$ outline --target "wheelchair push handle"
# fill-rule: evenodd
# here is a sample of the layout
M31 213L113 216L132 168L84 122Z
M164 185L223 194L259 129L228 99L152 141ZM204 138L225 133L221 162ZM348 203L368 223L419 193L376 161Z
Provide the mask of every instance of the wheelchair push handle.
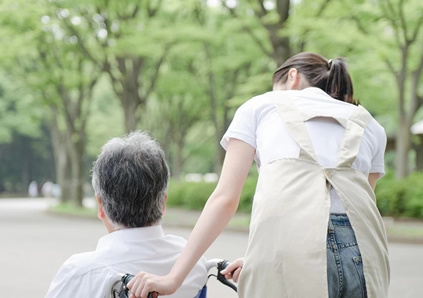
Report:
M226 277L222 274L220 273L230 265L230 262L226 260L223 260L217 264L218 273L217 274L217 279L223 284L229 287L235 291L236 292L237 292L237 288L233 283L226 279Z
M211 260L210 263L211 263L210 267L217 267L217 279L223 284L231 288L232 289L236 292L237 292L237 288L231 281L227 280L223 274L220 272L230 265L230 262L226 260L216 261L218 260ZM134 277L134 275L130 274L126 274L121 277L122 284L125 289L123 290L127 290L127 285ZM158 297L158 293L156 292L151 292L148 294L148 298L154 298ZM118 296L121 297L128 297L126 296ZM154 296L152 295L157 294Z
M124 285L127 286L127 285L134 277L135 276L130 274L126 274L122 276L121 280Z
M134 275L130 274L126 274L122 276L121 280L124 286L127 287L127 285L134 277ZM148 294L148 298L156 298L152 295L154 294L153 292ZM155 296L158 297L158 295Z

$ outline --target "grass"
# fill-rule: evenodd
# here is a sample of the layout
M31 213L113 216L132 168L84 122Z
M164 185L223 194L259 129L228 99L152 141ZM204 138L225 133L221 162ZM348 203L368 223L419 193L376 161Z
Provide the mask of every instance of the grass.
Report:
M423 239L423 227L419 227L405 226L400 225L400 226L391 227L387 229L389 235L400 237L420 238Z
M228 224L229 227L238 228L248 228L250 224L250 216L249 214L239 213L238 216L234 216Z
M88 208L76 206L72 204L59 204L55 205L51 205L48 210L53 213L61 215L79 216L90 217L96 217L97 215L97 210L94 208Z
M28 194L23 192L24 193L8 192L2 192L4 193L0 193L0 199L19 199L24 198L24 199L28 198Z
M413 221L411 222L396 220L395 223L387 225L387 231L388 235L397 239L411 239L423 241L423 222L419 221ZM72 204L59 204L57 205L53 205L49 207L49 212L60 215L69 216L76 216L92 218L97 218L97 210L94 208L84 208L76 206ZM177 223L187 227L195 225L199 214L190 210L178 209L169 208L167 213L164 218L164 223ZM228 226L232 228L244 230L248 229L250 222L249 214L240 212L229 222Z

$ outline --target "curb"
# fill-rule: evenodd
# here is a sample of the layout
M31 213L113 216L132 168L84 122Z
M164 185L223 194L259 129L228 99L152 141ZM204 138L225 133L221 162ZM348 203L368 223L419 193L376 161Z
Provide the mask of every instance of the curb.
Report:
M168 208L164 217L162 225L165 227L174 228L179 228L192 229L195 225L200 215L200 211ZM413 236L402 236L397 233L389 233L389 228L395 225L396 220L388 218L386 220L388 243L395 243L410 244L423 245L423 236L411 237ZM249 214L245 213L236 213L224 230L229 232L248 233L249 231ZM98 220L96 215L83 214L65 213L47 209L45 213L50 216L61 217L65 217L71 219L77 219ZM416 223L423 228L423 223L418 221ZM398 221L399 225L402 221Z
M48 210L44 210L44 213L49 216L59 217L73 219L79 219L96 220L100 221L99 220L96 215L82 214L66 213L62 212L58 212L53 210L47 209Z
M174 228L178 228L193 229L195 224L180 223L169 221L171 222L163 220L163 227ZM249 231L249 227L236 226L232 226L229 224L225 227L224 231L227 231L241 233L247 233L247 235Z
M423 238L405 237L403 237L395 235L389 235L388 233L388 243L393 243L408 244L423 245Z

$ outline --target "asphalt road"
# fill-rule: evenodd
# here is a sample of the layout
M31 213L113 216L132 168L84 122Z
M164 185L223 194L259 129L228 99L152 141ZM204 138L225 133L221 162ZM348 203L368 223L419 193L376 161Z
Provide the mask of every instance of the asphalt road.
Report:
M63 262L72 254L85 251L94 250L98 239L107 232L99 221L88 219L80 219L61 217L46 214L45 210L48 202L44 200L18 200L0 199L0 297L44 297L50 282ZM392 271L390 293L390 298L423 297L423 246L417 245L395 243L389 245ZM247 233L225 231L207 252L205 257L212 258L222 258L232 260L244 254L248 237ZM236 294L213 279L208 282L210 298L219 297L236 298ZM164 232L188 237L190 231L186 229L166 228Z

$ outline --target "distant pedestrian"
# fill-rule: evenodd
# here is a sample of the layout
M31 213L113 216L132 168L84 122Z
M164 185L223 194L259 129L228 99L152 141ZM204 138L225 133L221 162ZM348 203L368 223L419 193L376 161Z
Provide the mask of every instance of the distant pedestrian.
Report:
M59 198L61 195L61 189L59 184L54 184L52 190L52 196L55 198Z
M36 181L32 181L29 185L28 189L28 193L29 197L37 197L38 195L38 185Z
M46 181L43 185L41 189L41 194L42 192L43 197L48 197L48 198L52 197L52 193L54 185L51 181Z

